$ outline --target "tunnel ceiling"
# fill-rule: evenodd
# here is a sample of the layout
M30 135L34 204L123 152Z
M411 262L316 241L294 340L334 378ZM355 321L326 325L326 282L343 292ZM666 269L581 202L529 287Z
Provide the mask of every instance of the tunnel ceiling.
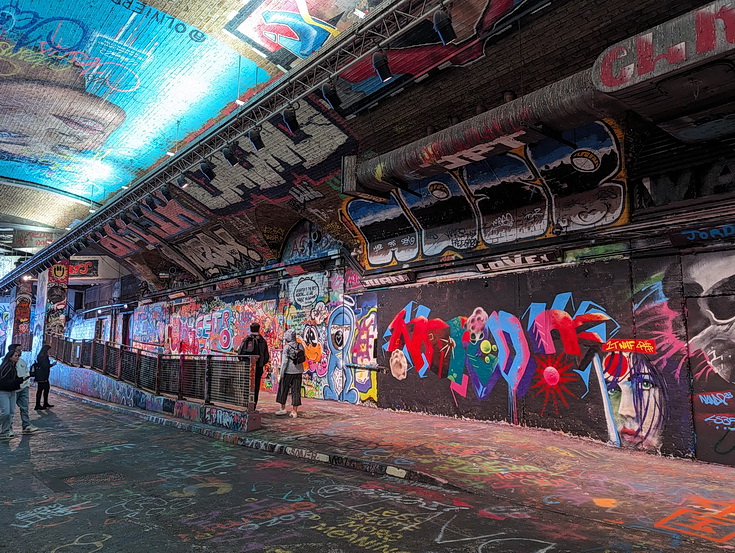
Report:
M255 95L310 59L313 53L370 12L393 3L374 0L279 0L184 3L169 1L108 0L66 1L14 0L0 9L0 198L0 218L22 218L60 229L103 205L112 195L126 196L129 186L179 155L226 121ZM297 102L299 131L290 131L279 114L262 123L261 135L267 148L257 151L242 137L234 148L235 158L225 159L221 150L207 157L212 167L208 175L198 164L185 173L189 186L184 189L172 184L121 210L103 211L105 215L87 236L95 250L115 256L151 285L159 289L334 252L341 244L361 253L364 268L382 270L402 260L371 262L367 250L375 240L361 226L355 207L361 203L341 195L341 163L344 155L358 153L358 139L346 118L401 90L416 78L449 65L463 66L485 57L486 40L545 3L540 0L521 0L499 4L480 0L467 0L452 7L458 43L442 46L429 17L393 42L387 54L395 77L385 84L375 75L369 57L345 71L334 82L343 102L340 114L314 94ZM409 226L386 230L386 247L397 241L410 241L420 221L412 214ZM374 206L367 220L378 220L395 211L395 206ZM454 188L445 183L450 197L466 197L467 184ZM436 184L417 182L414 188L438 194ZM403 212L413 207L397 196Z

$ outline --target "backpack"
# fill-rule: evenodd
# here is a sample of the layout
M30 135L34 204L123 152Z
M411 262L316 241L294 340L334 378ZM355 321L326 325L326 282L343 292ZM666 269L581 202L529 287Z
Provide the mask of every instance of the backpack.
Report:
M240 348L239 355L253 355L257 354L257 341L255 335L248 335L243 342Z
M288 355L290 360L297 366L303 364L306 360L305 355L305 351L303 345L297 342L295 348L290 348Z
M30 376L35 378L37 369L39 368L38 362L34 362L31 366L29 370L29 374Z

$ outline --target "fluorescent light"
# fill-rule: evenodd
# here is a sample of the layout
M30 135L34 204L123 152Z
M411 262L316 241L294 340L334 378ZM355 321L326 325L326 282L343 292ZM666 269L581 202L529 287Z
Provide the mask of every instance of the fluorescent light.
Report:
M171 156L171 157L175 156L175 152L169 151L167 151L166 154L167 156Z
M239 99L237 99L236 98L235 103L239 106L245 105L245 102Z
M353 13L359 18L362 19L366 17L367 13L360 10L356 8Z

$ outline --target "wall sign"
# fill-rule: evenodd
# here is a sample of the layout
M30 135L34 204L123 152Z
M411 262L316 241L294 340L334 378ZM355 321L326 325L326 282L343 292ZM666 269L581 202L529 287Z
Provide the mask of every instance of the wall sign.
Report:
M416 279L416 275L412 272L405 273L401 273L379 276L368 278L363 278L363 285L368 288L373 287L383 286L397 284L413 283Z
M655 27L644 33L627 39L605 50L596 60L593 71L593 78L598 89L605 92L614 92L651 79L674 72L719 55L735 48L735 42L732 37L735 30L735 7L730 6L730 1L719 0Z
M99 260L94 259L86 260L77 260L75 259L70 261L68 269L70 277L95 277L99 276Z
M556 263L560 262L563 259L561 250L536 254L519 254L507 255L480 263L476 263L476 267L482 272L491 272L516 268Z

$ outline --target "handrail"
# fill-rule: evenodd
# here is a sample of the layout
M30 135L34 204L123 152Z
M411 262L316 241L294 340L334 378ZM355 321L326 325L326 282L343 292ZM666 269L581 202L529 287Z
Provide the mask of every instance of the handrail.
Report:
M242 407L253 411L255 378L255 367L258 355L242 355L225 352L206 354L165 354L152 352L142 348L96 339L68 339L61 335L51 334L46 337L51 347L50 356L68 366L89 368L157 395L170 395L180 399L202 400L206 404L217 403Z

